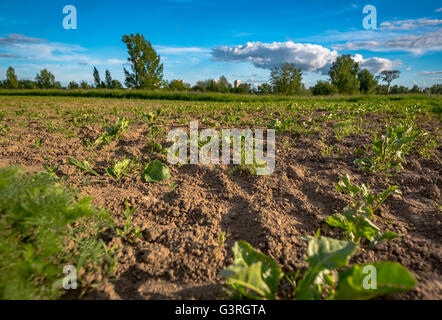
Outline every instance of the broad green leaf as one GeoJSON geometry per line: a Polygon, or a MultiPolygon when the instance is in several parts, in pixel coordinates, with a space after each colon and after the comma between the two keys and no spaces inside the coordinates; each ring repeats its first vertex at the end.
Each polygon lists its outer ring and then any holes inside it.
{"type": "Polygon", "coordinates": [[[122,175],[126,174],[127,168],[128,170],[130,163],[131,165],[131,160],[129,159],[124,159],[120,161],[119,161],[114,164],[112,168],[107,168],[106,171],[108,174],[117,179],[120,179],[122,175]]]}
{"type": "Polygon", "coordinates": [[[352,242],[343,241],[325,237],[319,238],[311,238],[309,242],[307,253],[308,257],[307,260],[309,264],[308,268],[303,277],[299,282],[296,289],[296,299],[305,300],[320,299],[320,293],[317,285],[315,285],[315,281],[320,272],[326,269],[332,270],[338,268],[346,266],[350,258],[354,253],[358,245],[352,242]]]}
{"type": "Polygon", "coordinates": [[[234,263],[221,273],[232,285],[238,291],[247,298],[257,298],[274,299],[279,282],[283,275],[282,271],[274,260],[268,257],[258,250],[254,249],[251,245],[244,241],[239,241],[234,244],[232,250],[234,257],[234,263]],[[249,293],[251,289],[254,293],[249,293]],[[245,291],[245,288],[250,289],[245,291]]]}
{"type": "Polygon", "coordinates": [[[160,182],[168,179],[171,177],[169,167],[158,160],[157,159],[152,162],[150,162],[144,171],[142,175],[146,182],[160,182]]]}
{"type": "Polygon", "coordinates": [[[322,269],[335,269],[347,265],[350,258],[356,249],[357,245],[353,243],[325,237],[318,238],[312,238],[309,242],[307,253],[308,257],[307,260],[309,263],[309,268],[322,269]]]}
{"type": "Polygon", "coordinates": [[[368,238],[366,239],[371,240],[379,233],[380,229],[370,221],[367,217],[363,215],[360,215],[356,217],[355,216],[354,220],[356,232],[356,237],[357,239],[361,239],[363,237],[368,238]]]}
{"type": "Polygon", "coordinates": [[[235,265],[231,266],[226,270],[221,272],[222,276],[226,277],[233,288],[237,288],[240,293],[247,298],[256,299],[274,299],[274,294],[264,280],[263,277],[264,270],[263,269],[263,263],[260,261],[254,263],[249,266],[243,266],[235,265]]]}
{"type": "Polygon", "coordinates": [[[68,158],[67,162],[69,165],[73,165],[84,171],[85,171],[97,176],[99,176],[101,175],[91,168],[90,164],[86,161],[80,161],[72,158],[68,158]]]}
{"type": "Polygon", "coordinates": [[[355,300],[370,299],[376,296],[380,295],[407,291],[412,289],[416,284],[415,279],[406,268],[395,262],[378,262],[371,265],[354,265],[348,270],[338,275],[339,279],[338,286],[336,290],[335,299],[355,300]]]}

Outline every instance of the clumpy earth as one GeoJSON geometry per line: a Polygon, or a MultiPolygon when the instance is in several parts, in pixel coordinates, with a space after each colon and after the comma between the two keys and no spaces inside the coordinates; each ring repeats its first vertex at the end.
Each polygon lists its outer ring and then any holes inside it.
{"type": "MultiPolygon", "coordinates": [[[[233,262],[231,248],[236,240],[244,240],[276,260],[286,273],[307,267],[305,259],[307,245],[302,236],[313,235],[319,227],[322,235],[343,238],[342,232],[325,226],[324,220],[351,203],[350,197],[336,191],[334,187],[341,175],[348,174],[353,182],[369,184],[378,193],[391,184],[399,186],[404,195],[391,195],[381,207],[375,222],[383,231],[390,230],[403,235],[393,240],[381,242],[372,250],[364,241],[350,263],[372,263],[378,261],[397,261],[412,272],[418,283],[415,289],[406,293],[384,297],[388,299],[442,299],[441,202],[441,146],[439,141],[427,156],[410,150],[404,170],[390,177],[366,171],[354,164],[356,148],[364,149],[377,133],[383,133],[386,125],[395,119],[404,117],[403,113],[378,109],[355,112],[354,103],[334,104],[315,100],[308,106],[284,103],[264,104],[171,102],[74,98],[28,97],[0,97],[0,108],[4,114],[1,124],[8,126],[0,137],[0,166],[15,165],[34,171],[44,171],[43,165],[59,166],[56,174],[65,184],[76,187],[82,195],[92,196],[96,206],[107,208],[120,228],[124,225],[125,202],[138,207],[132,219],[133,226],[140,226],[142,236],[131,243],[115,235],[107,237],[106,241],[117,248],[117,264],[113,275],[97,282],[79,298],[88,299],[219,299],[225,297],[224,284],[220,272],[233,262]],[[117,181],[105,173],[105,169],[123,157],[135,159],[142,167],[154,158],[167,163],[166,155],[151,146],[152,141],[167,147],[167,131],[179,127],[187,129],[190,120],[200,120],[200,128],[266,128],[272,120],[291,117],[299,129],[276,134],[276,167],[272,175],[256,176],[234,165],[169,165],[172,179],[161,183],[147,183],[141,177],[141,171],[135,171],[117,181]],[[99,148],[88,147],[86,141],[93,141],[118,119],[124,117],[131,120],[130,128],[121,138],[99,148]],[[69,157],[90,162],[101,177],[84,174],[66,162],[69,157]],[[353,118],[360,128],[338,139],[335,128],[337,122],[353,118]],[[224,244],[219,241],[220,233],[225,235],[224,244]]],[[[441,118],[418,110],[414,121],[429,134],[440,139],[441,118]]]]}

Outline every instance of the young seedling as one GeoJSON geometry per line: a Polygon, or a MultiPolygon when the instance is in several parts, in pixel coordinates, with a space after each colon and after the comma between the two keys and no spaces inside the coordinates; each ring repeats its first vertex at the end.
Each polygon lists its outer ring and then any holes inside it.
{"type": "Polygon", "coordinates": [[[224,246],[226,238],[230,235],[225,232],[220,232],[218,236],[218,244],[220,248],[224,248],[224,246]]]}
{"type": "Polygon", "coordinates": [[[35,138],[34,142],[34,146],[38,148],[40,148],[41,147],[44,140],[43,138],[35,138]]]}
{"type": "Polygon", "coordinates": [[[109,248],[102,239],[100,242],[103,248],[104,252],[104,271],[105,273],[108,277],[112,275],[115,269],[117,262],[117,258],[115,245],[109,248]]]}
{"type": "Polygon", "coordinates": [[[122,229],[117,228],[116,230],[117,234],[126,240],[131,243],[135,241],[135,238],[141,238],[142,236],[139,226],[135,228],[132,225],[131,218],[135,212],[137,210],[138,206],[132,208],[128,205],[127,201],[125,201],[125,205],[126,209],[123,213],[124,217],[126,218],[125,223],[122,229]]]}
{"type": "Polygon", "coordinates": [[[61,163],[57,163],[57,165],[55,166],[50,165],[52,164],[46,163],[48,164],[44,164],[43,167],[52,177],[57,178],[56,172],[57,172],[59,168],[61,163]]]}
{"type": "Polygon", "coordinates": [[[123,175],[128,177],[132,162],[130,159],[124,159],[122,160],[117,162],[110,168],[106,168],[106,172],[116,180],[120,180],[123,175]]]}
{"type": "Polygon", "coordinates": [[[0,124],[0,133],[6,135],[8,135],[6,134],[10,131],[10,127],[6,124],[5,125],[1,124],[0,124]]]}
{"type": "Polygon", "coordinates": [[[104,143],[108,145],[109,145],[112,140],[116,140],[120,138],[127,130],[129,128],[130,122],[125,118],[119,118],[113,126],[106,128],[106,132],[104,133],[95,140],[94,144],[95,146],[99,146],[104,143]]]}
{"type": "Polygon", "coordinates": [[[84,171],[96,176],[100,176],[101,175],[94,170],[92,168],[88,162],[89,161],[80,161],[72,158],[68,158],[67,162],[69,165],[73,165],[80,169],[82,171],[84,171]]]}
{"type": "Polygon", "coordinates": [[[170,172],[170,170],[168,166],[160,162],[159,160],[155,159],[155,160],[149,163],[146,167],[142,175],[143,179],[147,182],[160,182],[168,179],[171,177],[170,172]]]}
{"type": "Polygon", "coordinates": [[[379,138],[379,139],[375,137],[372,146],[373,156],[365,155],[367,156],[355,160],[355,163],[370,171],[376,171],[381,170],[386,172],[394,168],[398,172],[403,169],[402,163],[406,163],[405,155],[411,147],[413,142],[419,137],[420,133],[416,131],[407,123],[400,123],[387,127],[387,133],[379,138]]]}
{"type": "Polygon", "coordinates": [[[395,186],[390,186],[383,192],[376,194],[372,193],[369,187],[364,184],[358,186],[351,183],[348,174],[341,177],[339,182],[335,187],[337,191],[348,194],[353,198],[353,203],[349,206],[345,207],[342,214],[340,213],[335,214],[325,221],[330,226],[343,229],[346,233],[347,239],[359,243],[365,236],[370,242],[370,248],[378,242],[382,240],[390,240],[400,235],[390,231],[382,233],[379,228],[372,222],[374,214],[391,193],[401,194],[401,191],[395,186]]]}

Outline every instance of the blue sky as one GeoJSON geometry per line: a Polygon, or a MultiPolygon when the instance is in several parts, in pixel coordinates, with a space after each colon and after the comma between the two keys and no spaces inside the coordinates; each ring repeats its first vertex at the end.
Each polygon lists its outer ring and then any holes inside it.
{"type": "Polygon", "coordinates": [[[271,67],[285,61],[294,62],[302,68],[306,85],[310,86],[320,79],[325,79],[328,68],[338,55],[349,53],[364,67],[375,73],[385,69],[399,69],[402,77],[394,83],[410,86],[416,83],[420,86],[429,86],[442,81],[442,3],[438,1],[356,1],[320,1],[316,0],[300,1],[218,0],[96,1],[22,1],[0,0],[0,78],[4,78],[7,66],[14,66],[20,79],[33,79],[38,71],[46,66],[63,85],[71,80],[92,82],[92,69],[94,65],[104,74],[105,69],[109,69],[114,77],[123,81],[123,67],[126,62],[127,54],[121,39],[124,34],[141,33],[150,41],[163,59],[165,79],[182,79],[193,84],[198,80],[226,76],[230,81],[237,80],[258,84],[268,80],[271,67]],[[62,10],[65,5],[75,5],[77,12],[77,29],[64,30],[62,23],[64,16],[62,10]],[[362,23],[365,16],[362,11],[366,4],[374,5],[377,13],[377,30],[364,30],[362,23]]]}

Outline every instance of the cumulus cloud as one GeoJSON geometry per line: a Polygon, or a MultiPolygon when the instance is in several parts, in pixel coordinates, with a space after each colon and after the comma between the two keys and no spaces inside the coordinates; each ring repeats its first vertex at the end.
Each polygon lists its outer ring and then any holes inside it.
{"type": "Polygon", "coordinates": [[[386,21],[381,23],[380,25],[380,29],[383,30],[406,30],[418,28],[428,26],[436,26],[442,24],[442,20],[440,19],[432,19],[423,18],[419,19],[412,19],[393,21],[386,21]]]}
{"type": "MultiPolygon", "coordinates": [[[[335,50],[331,50],[320,45],[296,43],[289,41],[287,42],[275,42],[271,43],[253,42],[249,42],[244,45],[215,47],[212,51],[213,60],[217,61],[232,62],[251,62],[255,67],[265,69],[271,69],[272,67],[280,65],[285,62],[293,63],[304,71],[313,71],[324,74],[327,74],[332,64],[340,54],[335,50]]],[[[360,64],[361,69],[366,69],[373,73],[377,73],[383,70],[390,70],[399,64],[399,62],[377,57],[364,59],[362,55],[357,54],[352,58],[360,64]]]]}
{"type": "Polygon", "coordinates": [[[212,49],[213,60],[217,61],[234,62],[252,62],[256,68],[270,69],[275,66],[277,66],[284,62],[294,63],[304,71],[315,71],[324,69],[332,63],[338,56],[338,52],[324,47],[320,45],[296,43],[291,40],[286,42],[275,42],[271,43],[253,42],[248,42],[244,45],[228,46],[220,46],[212,49]]]}
{"type": "Polygon", "coordinates": [[[366,69],[372,73],[375,74],[380,72],[384,70],[391,70],[395,67],[399,66],[400,65],[400,61],[392,61],[388,59],[377,57],[370,58],[364,59],[362,55],[360,54],[355,54],[353,58],[353,60],[359,63],[360,67],[360,69],[366,69]]]}

